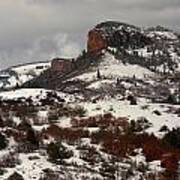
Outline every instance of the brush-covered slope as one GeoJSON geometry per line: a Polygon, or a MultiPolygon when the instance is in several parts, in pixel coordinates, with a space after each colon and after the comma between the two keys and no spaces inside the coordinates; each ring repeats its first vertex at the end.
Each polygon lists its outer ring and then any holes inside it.
{"type": "Polygon", "coordinates": [[[15,82],[25,81],[31,78],[35,78],[31,82],[35,88],[21,88],[0,92],[0,179],[5,180],[17,179],[28,180],[59,180],[63,179],[72,180],[122,180],[179,179],[180,143],[180,90],[179,86],[180,76],[178,71],[179,61],[179,38],[174,32],[160,27],[144,29],[118,22],[105,22],[96,26],[90,36],[90,49],[94,46],[96,55],[91,51],[85,52],[73,62],[76,68],[64,74],[60,71],[55,73],[52,68],[42,73],[50,65],[44,64],[43,68],[39,65],[14,67],[1,73],[2,78],[7,76],[7,73],[12,73],[11,77],[16,77],[15,82]],[[46,85],[46,79],[52,86],[46,85]],[[37,89],[37,85],[45,88],[37,89]]]}

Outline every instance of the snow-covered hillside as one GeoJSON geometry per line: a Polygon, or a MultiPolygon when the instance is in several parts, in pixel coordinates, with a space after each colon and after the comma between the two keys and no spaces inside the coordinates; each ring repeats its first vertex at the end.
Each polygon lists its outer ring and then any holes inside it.
{"type": "Polygon", "coordinates": [[[99,67],[94,67],[88,72],[74,78],[72,79],[77,79],[89,82],[93,81],[97,79],[97,71],[99,70],[100,75],[102,78],[111,79],[116,81],[118,77],[119,78],[127,77],[131,78],[136,77],[139,79],[143,79],[149,76],[153,76],[154,74],[154,73],[145,68],[142,67],[138,65],[133,65],[126,63],[127,64],[123,64],[121,60],[116,59],[112,54],[108,53],[106,53],[102,59],[102,60],[98,66],[99,67]]]}
{"type": "Polygon", "coordinates": [[[4,70],[0,71],[0,89],[8,89],[13,88],[19,86],[20,86],[24,83],[38,76],[44,71],[50,67],[50,62],[40,62],[38,63],[34,63],[22,65],[10,68],[9,68],[6,70],[4,70]]]}
{"type": "Polygon", "coordinates": [[[72,180],[149,180],[154,179],[163,180],[180,179],[180,108],[180,73],[178,69],[180,65],[180,51],[178,35],[168,30],[154,28],[145,30],[127,24],[110,21],[97,25],[95,29],[101,33],[109,40],[107,49],[101,49],[101,53],[95,55],[85,51],[76,59],[72,59],[71,70],[63,61],[59,64],[61,68],[57,71],[50,70],[44,71],[50,67],[50,62],[30,64],[14,67],[0,72],[0,87],[7,90],[0,92],[0,180],[59,180],[63,179],[72,180]],[[20,85],[32,79],[27,88],[21,88],[20,85]]]}
{"type": "Polygon", "coordinates": [[[174,108],[174,111],[180,108],[179,104],[176,106],[172,106],[168,104],[154,104],[150,102],[149,103],[147,99],[138,99],[137,105],[134,106],[130,105],[129,101],[125,100],[124,101],[120,100],[121,99],[117,97],[115,98],[111,98],[105,97],[105,98],[101,100],[96,103],[90,102],[83,102],[79,104],[84,107],[87,111],[87,116],[94,116],[106,113],[112,113],[114,116],[119,117],[126,117],[130,120],[129,121],[133,120],[137,121],[144,118],[147,119],[150,124],[150,126],[146,131],[151,134],[152,133],[161,138],[164,133],[160,132],[160,130],[163,126],[167,126],[171,131],[173,127],[174,128],[180,127],[180,124],[178,114],[173,113],[173,110],[170,108],[174,108]],[[160,113],[156,115],[156,111],[160,113]]]}
{"type": "MultiPolygon", "coordinates": [[[[104,149],[104,142],[95,144],[94,135],[97,140],[103,138],[100,133],[104,133],[106,143],[106,133],[112,133],[119,132],[118,137],[129,122],[134,121],[144,130],[140,131],[139,137],[143,133],[148,133],[151,138],[152,132],[157,137],[161,139],[167,131],[161,131],[162,127],[167,127],[169,132],[173,128],[179,127],[179,118],[177,112],[180,106],[173,106],[169,104],[153,104],[148,99],[137,98],[137,105],[131,105],[128,100],[123,100],[122,96],[111,97],[107,96],[95,101],[86,101],[86,98],[82,98],[77,101],[76,95],[71,95],[73,100],[69,100],[69,94],[59,93],[59,97],[67,99],[64,103],[59,105],[55,104],[43,106],[40,104],[34,103],[34,108],[28,111],[22,110],[26,106],[18,104],[20,109],[10,106],[12,110],[8,113],[13,122],[1,130],[6,134],[8,132],[8,128],[13,130],[14,127],[19,132],[25,118],[31,123],[33,129],[39,136],[41,144],[38,150],[30,150],[30,152],[26,152],[26,146],[19,140],[15,143],[13,132],[9,140],[9,147],[5,149],[1,155],[0,166],[10,156],[14,158],[10,163],[16,163],[13,167],[4,168],[5,172],[0,176],[2,180],[6,180],[10,176],[16,172],[26,180],[38,180],[47,177],[57,177],[60,179],[73,179],[82,180],[85,176],[87,180],[97,179],[101,180],[112,175],[112,179],[116,178],[120,180],[126,175],[130,179],[140,180],[140,177],[152,174],[156,177],[165,170],[161,165],[161,159],[147,161],[146,156],[141,149],[136,149],[133,155],[127,155],[123,158],[118,159],[113,155],[104,149]],[[71,152],[70,156],[66,158],[62,157],[63,161],[57,162],[53,162],[49,157],[49,151],[45,149],[51,146],[49,144],[57,141],[61,137],[62,146],[67,152],[71,152]],[[82,114],[76,115],[71,114],[78,106],[84,109],[83,118],[82,114]],[[115,167],[115,175],[113,172],[106,174],[106,162],[110,168],[115,167]],[[142,165],[149,170],[143,174],[139,169],[142,165]],[[130,169],[133,173],[133,176],[129,171],[130,169]],[[19,147],[22,151],[17,151],[19,147]],[[24,114],[21,114],[20,108],[24,114]],[[88,132],[88,134],[83,133],[88,132]]],[[[7,103],[6,100],[16,100],[19,98],[24,98],[25,103],[27,98],[31,98],[35,102],[45,98],[48,100],[47,94],[48,90],[38,89],[23,89],[4,93],[0,93],[1,100],[7,103]]],[[[3,121],[7,114],[2,113],[3,121]]],[[[134,136],[138,135],[135,132],[134,136]]],[[[117,150],[120,148],[116,146],[117,150]]],[[[5,109],[7,105],[3,107],[5,109]]]]}
{"type": "MultiPolygon", "coordinates": [[[[25,100],[30,99],[36,104],[41,100],[50,98],[48,96],[49,93],[53,93],[54,91],[43,89],[31,89],[25,88],[27,89],[20,89],[8,91],[2,92],[0,92],[0,97],[1,101],[6,101],[10,100],[14,101],[18,100],[22,100],[27,101],[25,100]]],[[[56,92],[57,97],[59,97],[63,99],[67,102],[71,102],[75,101],[74,97],[71,95],[66,94],[61,92],[56,92]]]]}

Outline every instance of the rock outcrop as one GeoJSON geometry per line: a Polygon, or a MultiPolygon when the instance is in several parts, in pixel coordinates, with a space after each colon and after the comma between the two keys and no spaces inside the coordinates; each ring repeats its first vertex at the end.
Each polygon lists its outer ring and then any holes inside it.
{"type": "Polygon", "coordinates": [[[179,66],[180,58],[180,40],[179,35],[168,29],[159,26],[146,29],[145,28],[141,28],[131,25],[114,21],[108,21],[96,25],[93,29],[89,31],[88,37],[87,48],[88,54],[89,54],[95,57],[105,53],[101,50],[107,50],[114,55],[117,59],[121,60],[126,63],[134,64],[138,64],[153,71],[158,73],[169,74],[174,73],[179,66]]]}
{"type": "Polygon", "coordinates": [[[102,35],[104,35],[103,32],[96,29],[94,29],[90,31],[88,36],[88,40],[87,47],[89,53],[95,55],[95,54],[99,54],[101,50],[106,49],[107,47],[107,43],[106,38],[102,35]]]}
{"type": "Polygon", "coordinates": [[[63,73],[70,72],[73,68],[73,64],[71,59],[57,58],[56,58],[52,60],[51,67],[51,71],[53,71],[53,73],[59,73],[59,72],[63,73]]]}
{"type": "Polygon", "coordinates": [[[89,32],[88,37],[87,49],[89,53],[95,54],[99,54],[101,50],[108,48],[106,47],[119,48],[133,48],[133,49],[137,47],[139,48],[149,44],[152,43],[151,38],[147,37],[141,29],[132,25],[128,25],[128,24],[110,21],[106,22],[104,22],[99,24],[93,29],[89,32]]]}

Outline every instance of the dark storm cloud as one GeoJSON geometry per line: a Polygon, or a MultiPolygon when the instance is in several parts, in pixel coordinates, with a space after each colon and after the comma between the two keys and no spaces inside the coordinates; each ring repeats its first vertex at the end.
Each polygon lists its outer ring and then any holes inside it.
{"type": "Polygon", "coordinates": [[[15,0],[0,1],[0,21],[1,25],[0,32],[0,69],[6,66],[18,63],[41,60],[45,60],[54,56],[68,56],[77,55],[81,49],[85,48],[86,37],[88,30],[101,21],[110,20],[116,20],[130,23],[142,26],[149,26],[161,24],[167,27],[175,28],[177,31],[180,26],[180,22],[179,18],[180,14],[180,0],[15,0]]]}

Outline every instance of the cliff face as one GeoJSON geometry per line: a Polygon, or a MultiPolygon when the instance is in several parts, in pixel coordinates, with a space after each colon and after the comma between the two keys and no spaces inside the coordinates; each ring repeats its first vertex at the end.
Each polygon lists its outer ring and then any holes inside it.
{"type": "Polygon", "coordinates": [[[56,58],[52,60],[51,67],[51,71],[55,73],[59,73],[70,72],[72,69],[73,63],[72,65],[72,60],[70,59],[56,58]]]}
{"type": "Polygon", "coordinates": [[[101,50],[102,50],[107,48],[107,44],[106,40],[103,36],[103,33],[99,31],[98,31],[95,29],[94,29],[90,31],[88,35],[88,38],[87,49],[90,54],[99,54],[101,50]]]}

